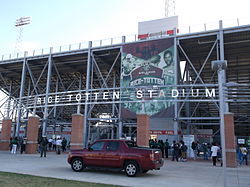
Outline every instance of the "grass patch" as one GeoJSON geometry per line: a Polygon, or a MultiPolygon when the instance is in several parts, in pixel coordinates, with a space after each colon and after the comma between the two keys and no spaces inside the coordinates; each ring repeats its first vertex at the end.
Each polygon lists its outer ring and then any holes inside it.
{"type": "Polygon", "coordinates": [[[76,181],[70,180],[60,179],[45,177],[41,177],[23,174],[19,174],[6,172],[0,172],[0,186],[3,187],[107,187],[111,186],[116,187],[120,187],[116,185],[104,184],[92,183],[76,181]]]}

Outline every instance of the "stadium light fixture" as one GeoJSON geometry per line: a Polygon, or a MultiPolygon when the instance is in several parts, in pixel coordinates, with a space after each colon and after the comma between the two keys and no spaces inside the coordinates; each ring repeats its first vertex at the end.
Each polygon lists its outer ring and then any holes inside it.
{"type": "Polygon", "coordinates": [[[15,26],[18,27],[25,25],[30,24],[30,17],[22,17],[18,19],[17,19],[15,23],[15,26]]]}

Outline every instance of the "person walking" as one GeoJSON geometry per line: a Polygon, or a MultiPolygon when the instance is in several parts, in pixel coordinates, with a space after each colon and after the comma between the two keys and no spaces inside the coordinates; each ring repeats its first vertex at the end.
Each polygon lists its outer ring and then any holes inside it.
{"type": "Polygon", "coordinates": [[[46,157],[46,154],[48,141],[46,137],[42,137],[40,144],[41,150],[40,158],[41,157],[43,156],[46,157]]]}
{"type": "Polygon", "coordinates": [[[245,160],[245,164],[248,165],[247,157],[248,153],[248,152],[247,148],[243,145],[240,147],[240,151],[242,152],[242,164],[243,164],[245,160]]]}
{"type": "Polygon", "coordinates": [[[241,166],[243,163],[243,155],[241,149],[241,145],[237,148],[236,153],[237,151],[238,160],[238,164],[241,166]]]}
{"type": "Polygon", "coordinates": [[[196,152],[197,148],[197,143],[193,141],[191,146],[192,150],[193,154],[192,152],[193,158],[195,160],[197,156],[197,150],[196,152]]]}
{"type": "Polygon", "coordinates": [[[24,137],[23,139],[20,140],[20,154],[24,154],[23,153],[25,150],[26,141],[24,137]]]}
{"type": "Polygon", "coordinates": [[[172,152],[172,161],[176,160],[178,163],[179,155],[179,144],[175,142],[177,141],[174,140],[172,146],[173,151],[172,152]]]}
{"type": "Polygon", "coordinates": [[[204,160],[208,160],[208,148],[207,143],[203,143],[203,148],[204,156],[204,160]]]}
{"type": "Polygon", "coordinates": [[[166,139],[165,144],[165,157],[168,158],[168,156],[169,144],[168,139],[166,139]]]}
{"type": "Polygon", "coordinates": [[[52,149],[53,139],[51,138],[49,138],[48,143],[49,141],[48,145],[50,152],[52,149]]]}
{"type": "Polygon", "coordinates": [[[187,149],[188,149],[184,142],[185,141],[181,141],[181,161],[186,162],[187,160],[187,149]]]}
{"type": "Polygon", "coordinates": [[[217,155],[217,162],[218,160],[221,164],[221,168],[223,166],[222,153],[222,149],[220,145],[217,145],[219,148],[217,155]]]}
{"type": "Polygon", "coordinates": [[[61,152],[62,141],[61,138],[57,138],[56,143],[56,153],[58,154],[62,153],[61,152]]]}
{"type": "Polygon", "coordinates": [[[218,152],[220,149],[217,145],[216,143],[213,143],[211,148],[212,156],[211,154],[213,162],[213,166],[216,166],[217,156],[218,156],[218,152]]]}
{"type": "Polygon", "coordinates": [[[17,147],[18,145],[18,140],[16,136],[13,140],[12,138],[12,143],[11,141],[12,147],[11,154],[16,154],[17,147]]]}
{"type": "Polygon", "coordinates": [[[66,151],[67,139],[66,141],[65,136],[62,141],[62,152],[65,152],[66,151]]]}
{"type": "Polygon", "coordinates": [[[52,145],[53,151],[56,151],[56,138],[54,138],[52,142],[52,145]]]}

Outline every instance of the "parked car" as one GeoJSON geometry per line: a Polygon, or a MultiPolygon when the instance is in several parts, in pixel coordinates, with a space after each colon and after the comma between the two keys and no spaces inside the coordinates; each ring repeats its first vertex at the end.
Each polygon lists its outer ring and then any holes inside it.
{"type": "Polygon", "coordinates": [[[85,149],[75,150],[71,150],[68,156],[68,162],[71,166],[74,171],[79,172],[86,168],[103,168],[107,169],[107,168],[115,170],[124,170],[128,177],[133,177],[140,173],[145,173],[151,170],[158,170],[162,167],[164,162],[162,158],[161,159],[162,154],[159,149],[152,149],[145,147],[138,147],[135,142],[127,140],[98,140],[85,149]]]}

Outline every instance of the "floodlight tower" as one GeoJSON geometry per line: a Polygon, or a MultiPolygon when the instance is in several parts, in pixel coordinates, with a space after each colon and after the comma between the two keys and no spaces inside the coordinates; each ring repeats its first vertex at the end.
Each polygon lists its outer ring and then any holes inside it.
{"type": "Polygon", "coordinates": [[[16,39],[15,53],[21,52],[20,51],[22,46],[23,30],[23,26],[30,24],[30,17],[22,17],[18,19],[17,19],[15,23],[16,28],[17,26],[18,31],[17,40],[16,39]]]}
{"type": "Polygon", "coordinates": [[[175,16],[175,0],[165,0],[165,17],[168,17],[175,16]]]}

